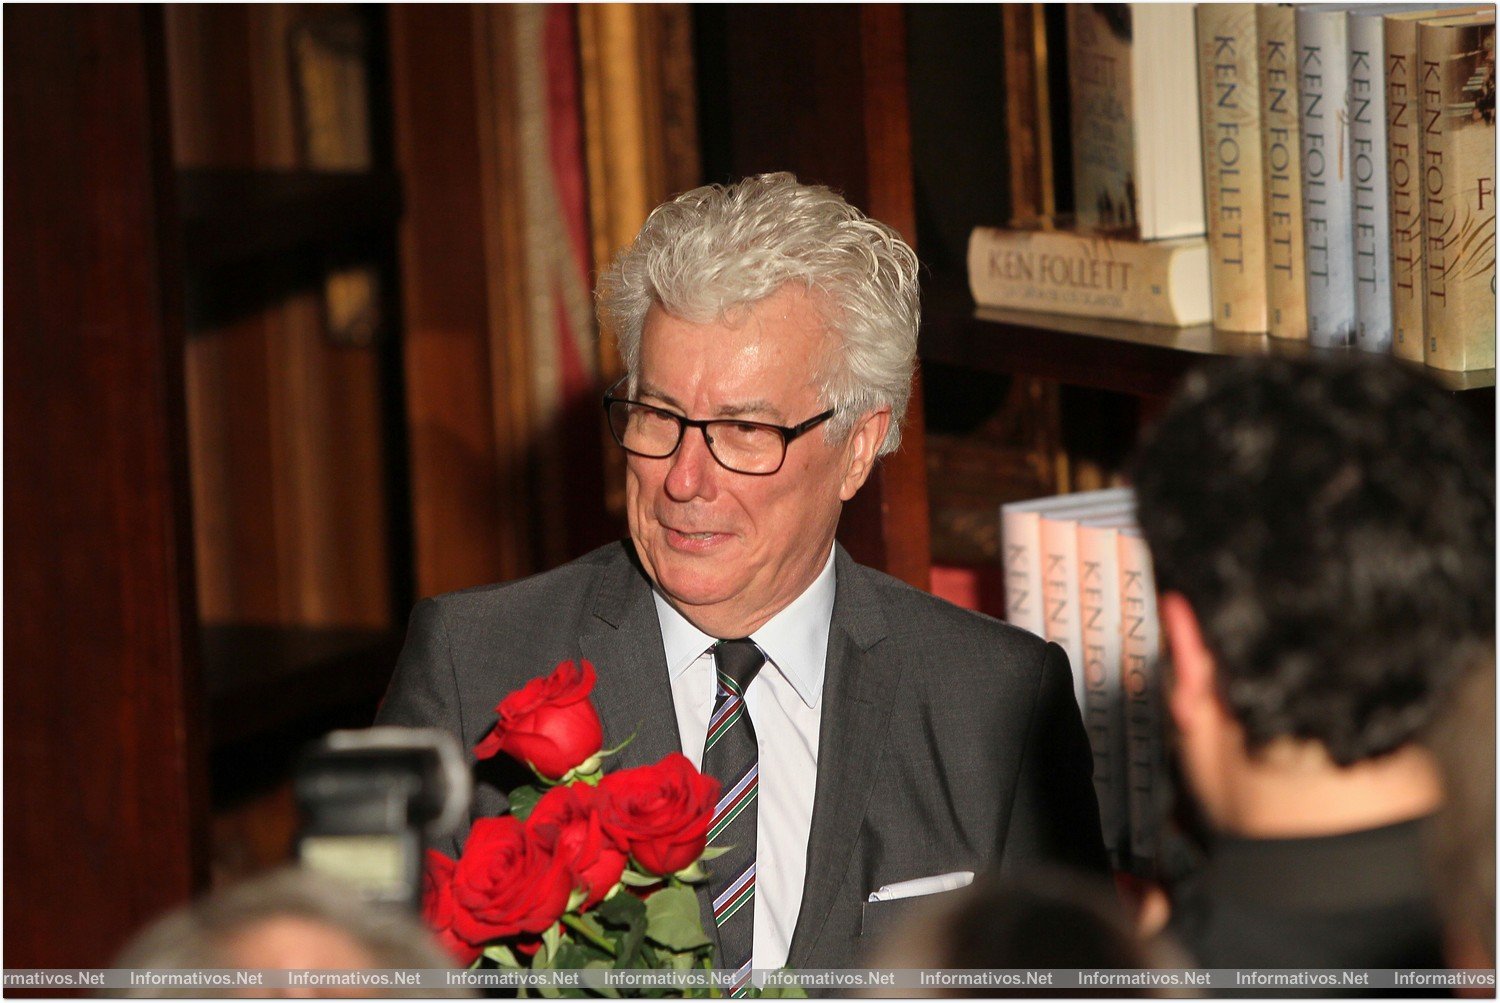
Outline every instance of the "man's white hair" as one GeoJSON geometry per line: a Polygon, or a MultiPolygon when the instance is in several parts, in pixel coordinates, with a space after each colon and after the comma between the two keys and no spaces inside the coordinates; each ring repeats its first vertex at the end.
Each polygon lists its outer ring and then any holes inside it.
{"type": "Polygon", "coordinates": [[[754,305],[789,285],[806,289],[838,342],[819,381],[823,404],[836,410],[826,433],[831,441],[841,441],[865,413],[889,406],[892,420],[877,455],[896,450],[911,392],[920,311],[917,255],[890,226],[869,218],[827,187],[800,184],[789,172],[752,176],[730,186],[709,185],[686,192],[653,210],[632,245],[620,252],[598,283],[597,304],[601,323],[614,332],[633,389],[639,376],[641,334],[648,311],[655,304],[673,316],[695,323],[723,322],[738,309],[754,305]]]}

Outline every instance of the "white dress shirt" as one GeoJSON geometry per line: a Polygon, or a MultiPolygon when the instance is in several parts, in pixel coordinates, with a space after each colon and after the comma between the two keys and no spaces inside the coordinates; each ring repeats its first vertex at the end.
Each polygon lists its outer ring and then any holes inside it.
{"type": "MultiPolygon", "coordinates": [[[[801,903],[816,784],[822,696],[827,648],[836,587],[832,548],[823,571],[801,595],[750,636],[768,659],[743,697],[757,736],[760,777],[757,796],[757,867],[752,961],[754,968],[781,968],[786,962],[801,903]]],[[[716,691],[716,671],[711,649],[717,640],[694,627],[659,594],[654,592],[683,752],[699,768],[716,691]]]]}

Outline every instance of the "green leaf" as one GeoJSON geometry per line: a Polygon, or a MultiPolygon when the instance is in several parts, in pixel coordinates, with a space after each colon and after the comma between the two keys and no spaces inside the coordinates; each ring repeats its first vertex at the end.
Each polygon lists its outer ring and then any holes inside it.
{"type": "Polygon", "coordinates": [[[708,875],[699,862],[695,862],[688,867],[678,871],[673,876],[684,883],[695,884],[706,880],[708,875]]]}
{"type": "Polygon", "coordinates": [[[697,957],[695,951],[679,951],[666,953],[666,968],[681,971],[690,971],[696,966],[697,957]]]}
{"type": "Polygon", "coordinates": [[[508,799],[511,814],[519,820],[524,821],[528,818],[535,806],[541,797],[541,793],[537,788],[527,785],[517,788],[509,794],[508,799]]]}
{"type": "Polygon", "coordinates": [[[622,873],[621,880],[625,885],[635,887],[646,887],[661,883],[662,877],[641,873],[628,868],[622,873]]]}
{"type": "Polygon", "coordinates": [[[633,894],[623,893],[611,897],[602,902],[593,912],[599,920],[609,925],[623,927],[644,919],[646,915],[646,907],[644,902],[633,894]]]}
{"type": "Polygon", "coordinates": [[[589,891],[587,887],[575,887],[570,896],[567,904],[565,908],[565,913],[573,913],[588,899],[589,891]]]}
{"type": "Polygon", "coordinates": [[[621,931],[615,938],[616,952],[614,963],[616,968],[631,968],[639,966],[638,955],[646,933],[647,921],[646,905],[634,895],[624,893],[607,900],[598,907],[597,913],[602,921],[621,931]]]}
{"type": "Polygon", "coordinates": [[[651,896],[646,902],[647,925],[646,934],[649,939],[672,951],[688,951],[711,943],[702,928],[697,898],[691,889],[678,887],[662,889],[651,896]]]}
{"type": "Polygon", "coordinates": [[[716,847],[710,846],[705,848],[699,859],[700,863],[712,860],[730,851],[734,846],[716,847]]]}
{"type": "Polygon", "coordinates": [[[502,944],[496,944],[483,949],[482,956],[496,962],[501,968],[516,969],[523,968],[510,947],[502,944]]]}
{"type": "MultiPolygon", "coordinates": [[[[565,924],[574,924],[576,933],[578,928],[581,928],[586,938],[592,938],[597,941],[611,942],[609,934],[599,923],[591,913],[580,913],[564,917],[565,924]]],[[[589,946],[599,949],[596,945],[592,944],[589,946]]]]}
{"type": "Polygon", "coordinates": [[[563,928],[561,923],[554,923],[542,935],[543,944],[550,957],[555,955],[563,940],[563,928]]]}
{"type": "Polygon", "coordinates": [[[593,959],[588,951],[578,944],[565,942],[559,945],[553,960],[553,967],[561,969],[579,969],[587,967],[589,963],[593,959]]]}

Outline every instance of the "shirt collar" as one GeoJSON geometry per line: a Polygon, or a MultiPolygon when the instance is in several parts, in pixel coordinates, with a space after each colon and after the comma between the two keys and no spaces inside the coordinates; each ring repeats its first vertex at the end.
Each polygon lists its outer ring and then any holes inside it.
{"type": "MultiPolygon", "coordinates": [[[[750,636],[790,683],[807,706],[815,708],[820,698],[825,674],[828,640],[836,590],[834,553],[831,548],[828,559],[819,575],[805,591],[750,636]]],[[[669,678],[675,680],[706,650],[718,640],[695,627],[663,597],[657,589],[652,591],[661,630],[669,678]]]]}

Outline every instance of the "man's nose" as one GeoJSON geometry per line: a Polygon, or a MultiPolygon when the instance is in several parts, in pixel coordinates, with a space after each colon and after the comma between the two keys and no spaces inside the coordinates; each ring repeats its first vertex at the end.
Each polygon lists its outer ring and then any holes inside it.
{"type": "Polygon", "coordinates": [[[670,465],[665,482],[665,489],[670,498],[676,501],[685,501],[711,493],[719,466],[709,449],[706,438],[707,430],[699,428],[686,428],[677,450],[668,460],[670,465]]]}

